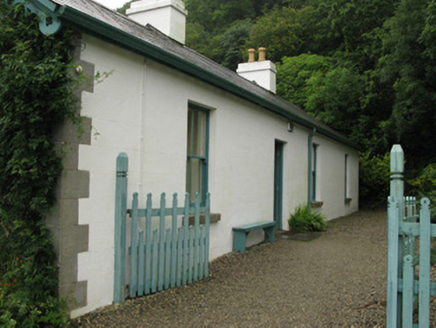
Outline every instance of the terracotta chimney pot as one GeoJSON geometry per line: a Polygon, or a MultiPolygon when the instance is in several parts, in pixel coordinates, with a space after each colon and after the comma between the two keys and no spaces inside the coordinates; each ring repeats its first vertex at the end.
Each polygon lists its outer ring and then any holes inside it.
{"type": "Polygon", "coordinates": [[[255,49],[251,48],[249,49],[248,50],[248,62],[255,62],[255,49]]]}
{"type": "Polygon", "coordinates": [[[257,50],[259,50],[259,56],[258,61],[264,61],[266,60],[265,57],[266,48],[262,47],[261,47],[257,50]]]}

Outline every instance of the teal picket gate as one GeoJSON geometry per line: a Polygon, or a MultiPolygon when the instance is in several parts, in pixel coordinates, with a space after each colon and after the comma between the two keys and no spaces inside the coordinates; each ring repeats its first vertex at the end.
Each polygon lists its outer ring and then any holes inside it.
{"type": "Polygon", "coordinates": [[[209,274],[209,234],[210,212],[210,194],[202,203],[197,192],[195,203],[191,205],[189,193],[185,195],[183,207],[179,207],[177,193],[173,193],[171,206],[167,206],[166,194],[162,193],[160,199],[160,206],[156,208],[152,207],[153,202],[152,195],[148,194],[146,198],[146,207],[142,209],[138,207],[139,199],[139,194],[134,192],[131,209],[127,209],[127,171],[128,161],[126,153],[121,153],[117,159],[117,174],[115,220],[115,266],[114,303],[120,303],[127,297],[133,298],[184,285],[206,278],[209,274]],[[126,246],[128,241],[130,246],[126,246]]]}
{"type": "Polygon", "coordinates": [[[407,328],[417,327],[430,327],[430,296],[436,296],[436,284],[430,281],[430,262],[431,238],[436,236],[436,224],[431,224],[430,217],[430,202],[428,198],[421,199],[419,213],[416,199],[412,197],[404,197],[403,173],[404,169],[404,154],[400,145],[394,145],[391,152],[391,191],[388,200],[388,261],[387,284],[387,328],[402,327],[407,328]],[[419,250],[417,246],[419,240],[419,250]],[[419,314],[414,317],[414,313],[419,314]]]}

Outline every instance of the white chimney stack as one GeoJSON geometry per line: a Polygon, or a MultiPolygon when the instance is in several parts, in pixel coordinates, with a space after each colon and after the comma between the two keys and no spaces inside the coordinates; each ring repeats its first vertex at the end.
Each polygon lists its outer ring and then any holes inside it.
{"type": "Polygon", "coordinates": [[[238,66],[237,73],[241,76],[248,80],[256,82],[260,86],[276,94],[276,69],[275,64],[268,60],[265,60],[265,55],[266,49],[262,47],[259,50],[259,57],[257,63],[255,60],[255,49],[248,49],[249,59],[247,63],[240,63],[238,66]]]}
{"type": "Polygon", "coordinates": [[[137,22],[143,25],[149,24],[151,25],[170,37],[183,44],[185,43],[186,18],[187,14],[183,0],[141,0],[132,2],[130,8],[126,12],[128,17],[137,22]]]}

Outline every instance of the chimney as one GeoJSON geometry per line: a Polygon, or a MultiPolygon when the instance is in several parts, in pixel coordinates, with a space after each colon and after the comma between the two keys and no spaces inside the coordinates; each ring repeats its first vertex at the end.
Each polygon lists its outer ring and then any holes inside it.
{"type": "Polygon", "coordinates": [[[270,61],[265,59],[265,55],[266,49],[262,47],[258,49],[259,53],[258,62],[255,61],[255,49],[248,49],[249,59],[247,63],[242,63],[238,65],[237,73],[241,76],[250,81],[255,81],[259,85],[268,90],[276,94],[276,69],[275,64],[270,61]]]}
{"type": "Polygon", "coordinates": [[[141,0],[132,2],[130,8],[126,12],[128,17],[137,22],[143,25],[149,24],[151,25],[170,37],[183,44],[185,43],[185,29],[187,12],[183,0],[141,0]]]}

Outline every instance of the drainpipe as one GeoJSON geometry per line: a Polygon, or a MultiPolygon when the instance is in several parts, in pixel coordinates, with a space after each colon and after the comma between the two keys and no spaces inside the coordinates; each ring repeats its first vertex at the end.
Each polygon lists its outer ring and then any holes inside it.
{"type": "Polygon", "coordinates": [[[312,173],[312,161],[313,141],[313,137],[315,136],[316,132],[316,127],[314,127],[312,132],[308,137],[308,201],[309,207],[311,207],[312,199],[312,178],[313,180],[312,173]]]}

